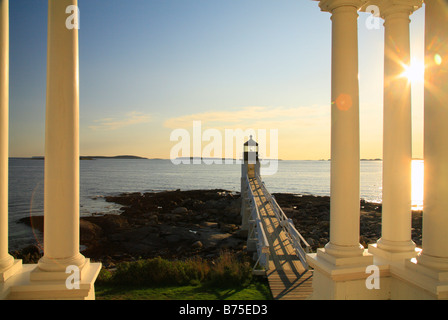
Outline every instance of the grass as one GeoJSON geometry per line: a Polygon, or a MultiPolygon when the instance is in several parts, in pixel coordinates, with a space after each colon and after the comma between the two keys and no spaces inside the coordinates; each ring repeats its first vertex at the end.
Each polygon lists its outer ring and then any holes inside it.
{"type": "Polygon", "coordinates": [[[227,300],[263,300],[272,299],[267,280],[252,276],[252,267],[246,257],[224,252],[214,261],[208,261],[197,257],[181,261],[181,260],[170,261],[161,258],[147,259],[130,262],[124,262],[119,264],[114,272],[102,270],[95,285],[96,289],[96,299],[101,300],[227,300]]]}
{"type": "Polygon", "coordinates": [[[211,287],[203,284],[195,285],[172,286],[152,287],[107,285],[103,284],[96,286],[96,299],[99,300],[268,300],[272,299],[271,293],[267,284],[260,281],[255,281],[244,287],[227,288],[211,287]]]}

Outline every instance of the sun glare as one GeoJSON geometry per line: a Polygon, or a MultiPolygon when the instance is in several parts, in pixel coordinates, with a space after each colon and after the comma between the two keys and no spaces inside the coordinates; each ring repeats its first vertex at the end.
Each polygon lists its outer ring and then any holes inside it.
{"type": "Polygon", "coordinates": [[[435,64],[439,66],[440,64],[441,66],[443,59],[442,61],[442,57],[438,54],[435,54],[434,59],[435,64]]]}
{"type": "Polygon", "coordinates": [[[410,65],[408,66],[404,66],[405,70],[402,75],[403,77],[407,78],[409,82],[424,82],[424,73],[425,67],[424,62],[418,59],[412,59],[410,65]]]}

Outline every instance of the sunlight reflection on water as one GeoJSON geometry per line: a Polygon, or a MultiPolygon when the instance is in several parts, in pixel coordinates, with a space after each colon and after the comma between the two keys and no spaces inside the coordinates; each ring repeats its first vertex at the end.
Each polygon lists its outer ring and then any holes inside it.
{"type": "Polygon", "coordinates": [[[424,164],[423,160],[413,160],[412,163],[412,210],[423,210],[423,196],[424,174],[424,164]]]}

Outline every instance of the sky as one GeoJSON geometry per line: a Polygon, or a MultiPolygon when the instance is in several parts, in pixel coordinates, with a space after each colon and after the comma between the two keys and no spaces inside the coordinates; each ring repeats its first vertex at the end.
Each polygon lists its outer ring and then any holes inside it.
{"type": "MultiPolygon", "coordinates": [[[[192,123],[200,121],[202,134],[209,129],[215,129],[222,133],[222,142],[226,144],[224,130],[253,130],[258,133],[264,130],[271,139],[275,130],[278,134],[278,158],[286,160],[330,159],[331,53],[331,14],[320,11],[317,2],[306,0],[79,0],[80,19],[79,42],[80,68],[80,155],[135,155],[151,158],[170,158],[170,151],[179,142],[170,140],[173,131],[180,129],[191,133],[191,147],[194,142],[192,123]]],[[[10,157],[40,156],[44,154],[46,81],[47,0],[10,0],[10,157]]],[[[360,12],[359,20],[360,138],[361,158],[382,158],[382,131],[384,32],[382,22],[375,28],[368,28],[369,14],[360,12]]],[[[412,85],[413,131],[413,157],[421,159],[423,151],[423,83],[416,80],[412,85]]],[[[423,61],[424,39],[424,7],[411,15],[411,54],[414,61],[423,61]]],[[[272,149],[267,148],[265,157],[269,157],[272,149]]],[[[208,144],[203,137],[201,148],[208,144]]]]}

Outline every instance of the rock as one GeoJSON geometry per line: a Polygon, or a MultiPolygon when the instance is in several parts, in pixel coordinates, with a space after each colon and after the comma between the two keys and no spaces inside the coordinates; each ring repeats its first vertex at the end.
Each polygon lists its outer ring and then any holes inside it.
{"type": "Polygon", "coordinates": [[[238,229],[238,228],[239,227],[234,224],[230,224],[222,223],[220,226],[220,228],[223,232],[228,233],[232,232],[238,229]]]}
{"type": "Polygon", "coordinates": [[[215,245],[219,242],[228,238],[232,235],[228,233],[214,233],[216,234],[212,234],[205,239],[208,243],[208,245],[215,245]]]}
{"type": "Polygon", "coordinates": [[[166,242],[170,243],[174,243],[178,242],[182,240],[181,236],[176,234],[171,234],[173,235],[169,235],[164,238],[166,241],[166,242]]]}
{"type": "Polygon", "coordinates": [[[240,230],[237,230],[234,234],[235,237],[240,239],[247,240],[248,234],[248,230],[238,229],[240,230]]]}
{"type": "Polygon", "coordinates": [[[205,227],[216,228],[218,227],[218,223],[217,222],[213,222],[205,221],[206,222],[202,222],[201,225],[205,227]]]}
{"type": "Polygon", "coordinates": [[[117,231],[118,230],[126,229],[130,227],[127,217],[120,215],[110,214],[106,214],[106,215],[98,217],[87,217],[80,219],[82,220],[86,220],[94,223],[100,226],[106,233],[113,232],[117,231]]]}
{"type": "MultiPolygon", "coordinates": [[[[218,256],[222,249],[238,251],[244,250],[248,234],[248,230],[241,230],[241,201],[240,196],[221,190],[192,190],[190,191],[177,191],[134,193],[123,194],[119,196],[107,197],[106,201],[114,202],[123,206],[121,215],[105,215],[80,218],[81,240],[87,247],[85,255],[113,266],[117,262],[133,259],[138,257],[147,258],[159,256],[170,259],[180,259],[198,255],[204,258],[218,256]]],[[[299,196],[286,194],[275,194],[275,198],[287,216],[294,221],[295,226],[310,245],[313,251],[328,243],[330,197],[320,197],[307,195],[299,196]]],[[[376,241],[381,235],[381,205],[364,202],[361,209],[361,235],[364,235],[364,242],[376,241]]],[[[417,243],[421,243],[422,214],[413,214],[412,219],[412,238],[417,243]]],[[[43,217],[27,217],[20,221],[41,230],[43,229],[43,217]]],[[[32,256],[38,255],[34,252],[32,256]]]]}
{"type": "Polygon", "coordinates": [[[325,220],[324,221],[320,221],[319,224],[321,227],[325,228],[329,228],[330,226],[330,222],[325,220]]]}
{"type": "Polygon", "coordinates": [[[226,237],[221,243],[221,248],[224,249],[235,249],[243,243],[243,241],[235,237],[226,237]]]}
{"type": "Polygon", "coordinates": [[[103,231],[101,227],[93,223],[83,219],[81,219],[80,222],[80,242],[84,244],[96,240],[94,239],[99,239],[102,235],[103,231]]]}
{"type": "Polygon", "coordinates": [[[198,240],[199,241],[194,242],[191,247],[193,249],[199,249],[203,247],[203,246],[202,242],[198,240]]]}
{"type": "Polygon", "coordinates": [[[37,245],[30,245],[21,250],[22,254],[38,255],[42,252],[39,251],[41,251],[37,245]]]}
{"type": "Polygon", "coordinates": [[[184,214],[188,213],[188,209],[184,207],[179,207],[175,208],[175,209],[171,211],[171,213],[176,214],[184,214]]]}
{"type": "Polygon", "coordinates": [[[213,209],[217,207],[217,201],[213,200],[210,200],[206,201],[203,205],[204,209],[213,209]]]}
{"type": "Polygon", "coordinates": [[[30,245],[20,250],[16,250],[10,253],[13,257],[17,259],[21,259],[23,264],[36,264],[42,256],[43,254],[38,246],[34,245],[30,245]]]}
{"type": "Polygon", "coordinates": [[[23,223],[27,225],[36,230],[43,232],[44,222],[44,217],[42,216],[28,216],[23,218],[22,218],[18,221],[21,223],[23,223]]]}
{"type": "Polygon", "coordinates": [[[316,244],[315,240],[313,238],[309,237],[306,239],[307,243],[311,246],[315,246],[316,244]]]}

